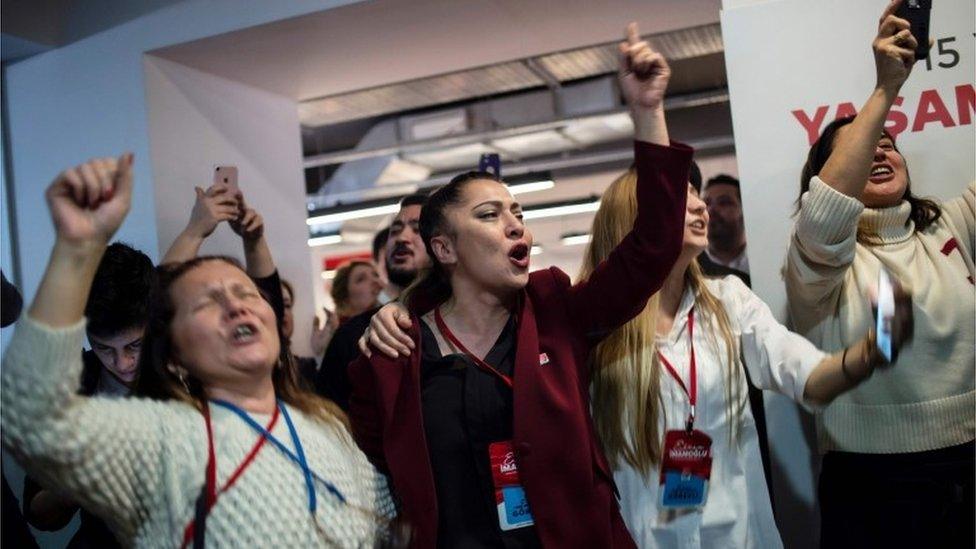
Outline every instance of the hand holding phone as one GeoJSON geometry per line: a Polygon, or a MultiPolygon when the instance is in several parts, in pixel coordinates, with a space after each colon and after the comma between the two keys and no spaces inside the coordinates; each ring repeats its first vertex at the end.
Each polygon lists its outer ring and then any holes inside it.
{"type": "Polygon", "coordinates": [[[213,182],[215,184],[227,185],[230,189],[232,197],[239,192],[238,179],[238,170],[236,166],[230,165],[225,165],[223,166],[216,166],[214,171],[213,182]]]}
{"type": "Polygon", "coordinates": [[[913,316],[911,296],[892,276],[889,271],[882,266],[880,270],[877,291],[877,300],[874,308],[875,312],[875,337],[877,350],[889,365],[896,361],[900,348],[911,339],[913,330],[913,316]]]}
{"type": "Polygon", "coordinates": [[[910,24],[910,32],[917,41],[917,46],[915,50],[915,60],[927,59],[929,51],[929,26],[932,0],[903,0],[895,12],[897,17],[907,20],[910,24]]]}

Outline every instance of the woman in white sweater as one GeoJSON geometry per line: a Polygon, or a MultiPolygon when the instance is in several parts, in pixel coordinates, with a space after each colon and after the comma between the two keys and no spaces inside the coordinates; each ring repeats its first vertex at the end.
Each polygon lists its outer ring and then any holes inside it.
{"type": "MultiPolygon", "coordinates": [[[[594,370],[592,411],[597,432],[614,467],[614,478],[620,492],[621,514],[639,547],[735,547],[770,548],[782,546],[773,516],[763,472],[755,423],[748,402],[744,367],[758,388],[777,391],[805,405],[821,406],[855,385],[881,363],[869,328],[848,348],[829,356],[778,323],[767,306],[736,277],[705,278],[695,259],[707,245],[708,212],[696,189],[689,185],[683,250],[661,290],[651,298],[641,314],[609,335],[593,352],[594,370]],[[711,439],[711,466],[706,498],[702,504],[674,508],[665,504],[666,484],[662,484],[668,461],[666,437],[686,429],[691,418],[694,428],[711,439]]],[[[635,176],[628,172],[607,188],[593,223],[593,238],[586,252],[581,277],[586,279],[626,234],[635,218],[635,176]]],[[[895,325],[898,345],[911,322],[910,299],[900,293],[895,325]]]]}
{"type": "Polygon", "coordinates": [[[827,351],[839,349],[856,340],[874,321],[868,295],[883,266],[914,291],[915,325],[913,343],[898,356],[895,367],[880,370],[816,415],[820,448],[825,453],[820,482],[823,545],[973,546],[974,439],[976,435],[974,379],[974,225],[974,187],[970,184],[963,197],[940,204],[913,196],[905,160],[884,128],[885,118],[914,64],[915,41],[907,21],[893,16],[897,1],[884,12],[874,46],[878,84],[856,117],[830,123],[811,150],[803,174],[798,216],[787,260],[786,283],[791,317],[797,330],[827,351]]]}
{"type": "Polygon", "coordinates": [[[246,273],[232,260],[218,257],[202,258],[165,271],[147,331],[143,360],[155,375],[159,399],[113,399],[77,396],[84,320],[82,315],[92,277],[109,239],[123,220],[130,206],[132,155],[117,159],[97,159],[62,173],[46,191],[57,234],[56,243],[34,302],[21,321],[5,355],[2,372],[3,444],[41,482],[56,487],[107,521],[123,545],[144,547],[213,546],[365,546],[383,538],[394,511],[386,484],[351,441],[343,417],[323,401],[298,389],[294,364],[286,360],[273,311],[246,273]]]}

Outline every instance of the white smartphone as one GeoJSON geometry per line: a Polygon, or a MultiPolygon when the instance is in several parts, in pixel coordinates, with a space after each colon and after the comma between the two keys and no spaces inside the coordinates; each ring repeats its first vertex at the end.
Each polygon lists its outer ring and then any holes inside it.
{"type": "Polygon", "coordinates": [[[879,350],[888,362],[893,361],[893,336],[892,332],[895,312],[895,306],[894,289],[890,273],[882,266],[879,272],[877,312],[876,319],[876,344],[879,350]]]}

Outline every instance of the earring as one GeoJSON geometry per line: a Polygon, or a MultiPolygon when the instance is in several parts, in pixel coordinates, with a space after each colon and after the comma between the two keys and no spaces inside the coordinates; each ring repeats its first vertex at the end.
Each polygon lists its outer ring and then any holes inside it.
{"type": "Polygon", "coordinates": [[[187,394],[191,394],[191,392],[187,380],[187,373],[185,369],[179,366],[169,365],[168,368],[171,374],[175,375],[183,386],[187,394]]]}
{"type": "Polygon", "coordinates": [[[189,386],[187,382],[185,373],[182,370],[178,372],[178,378],[183,386],[187,394],[191,394],[191,392],[189,386]]]}

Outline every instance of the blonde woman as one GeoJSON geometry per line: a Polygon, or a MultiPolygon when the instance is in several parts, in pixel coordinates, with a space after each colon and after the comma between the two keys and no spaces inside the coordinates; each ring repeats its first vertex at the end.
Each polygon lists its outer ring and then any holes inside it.
{"type": "MultiPolygon", "coordinates": [[[[777,547],[782,545],[773,517],[763,473],[754,421],[748,405],[744,366],[758,388],[776,391],[807,405],[825,404],[852,387],[881,364],[871,332],[841,352],[828,356],[777,322],[766,305],[737,278],[705,279],[695,259],[707,245],[708,213],[696,190],[689,184],[682,252],[660,291],[652,297],[641,314],[609,335],[593,352],[592,412],[597,430],[614,470],[624,521],[640,547],[777,547]],[[710,440],[710,470],[703,474],[709,483],[699,502],[666,502],[662,487],[662,464],[668,462],[671,449],[664,440],[690,430],[710,440]]],[[[605,193],[593,224],[593,239],[586,252],[581,278],[586,280],[628,232],[636,217],[635,175],[631,171],[615,181],[605,193]]],[[[901,294],[895,323],[898,342],[910,329],[910,302],[901,294]]]]}

